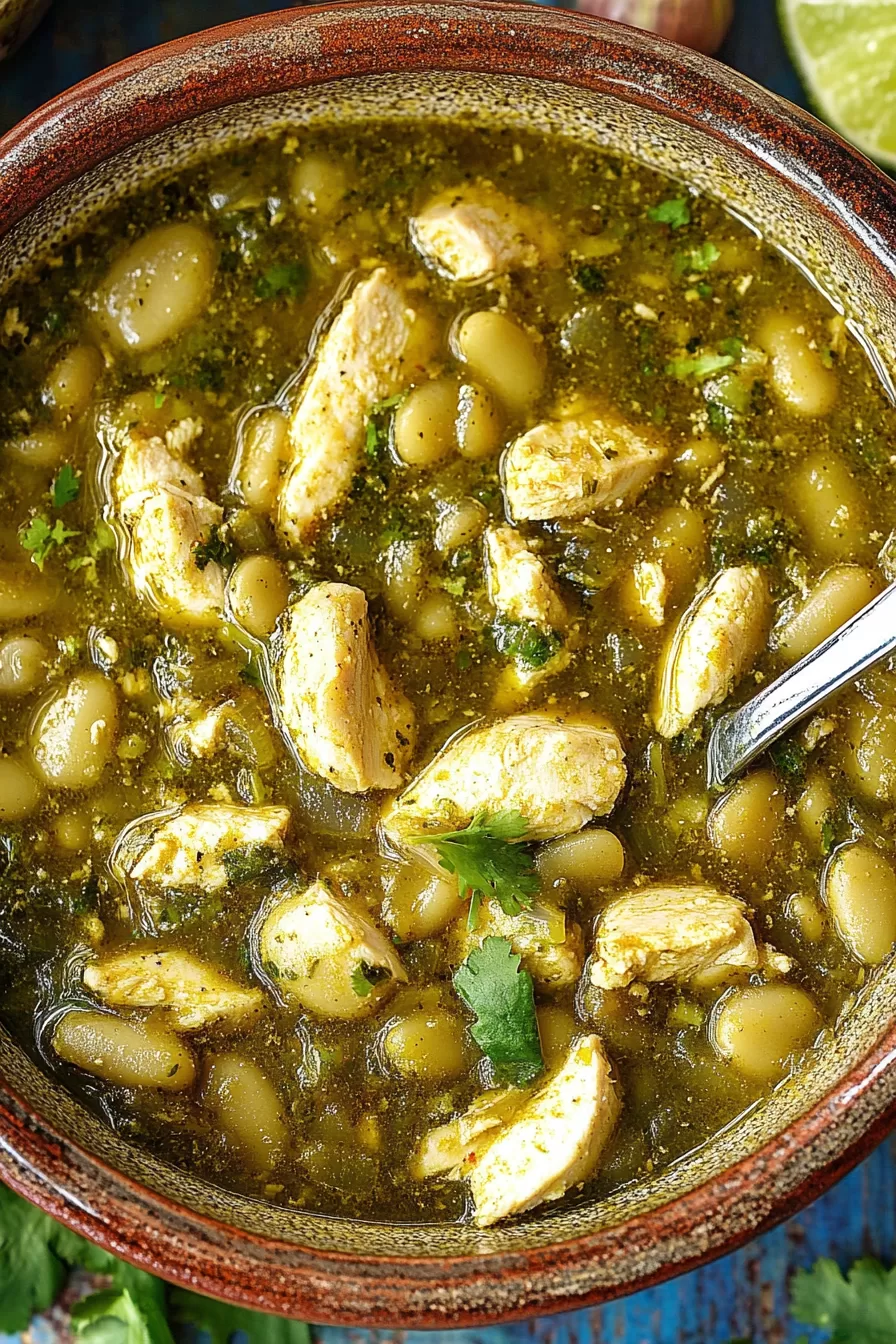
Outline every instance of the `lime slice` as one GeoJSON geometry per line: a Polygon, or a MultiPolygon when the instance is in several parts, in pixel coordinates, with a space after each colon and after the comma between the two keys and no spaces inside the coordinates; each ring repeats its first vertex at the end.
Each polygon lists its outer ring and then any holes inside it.
{"type": "Polygon", "coordinates": [[[896,169],[896,0],[779,0],[779,13],[786,40],[818,113],[849,141],[887,168],[896,169]]]}

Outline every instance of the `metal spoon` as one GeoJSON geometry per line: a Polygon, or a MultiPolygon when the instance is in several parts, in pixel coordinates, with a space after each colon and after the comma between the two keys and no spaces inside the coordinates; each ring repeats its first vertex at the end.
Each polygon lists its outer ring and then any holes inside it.
{"type": "Polygon", "coordinates": [[[710,789],[719,789],[740,773],[758,756],[827,698],[888,655],[896,651],[896,586],[895,582],[820,645],[742,706],[721,716],[712,728],[707,747],[707,778],[710,789]]]}

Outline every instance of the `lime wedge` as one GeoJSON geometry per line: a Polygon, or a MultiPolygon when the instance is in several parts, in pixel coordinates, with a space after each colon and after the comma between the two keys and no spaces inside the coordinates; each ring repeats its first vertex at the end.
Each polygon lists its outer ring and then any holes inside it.
{"type": "Polygon", "coordinates": [[[818,114],[847,139],[886,168],[896,169],[896,0],[779,0],[779,12],[785,38],[818,114]]]}

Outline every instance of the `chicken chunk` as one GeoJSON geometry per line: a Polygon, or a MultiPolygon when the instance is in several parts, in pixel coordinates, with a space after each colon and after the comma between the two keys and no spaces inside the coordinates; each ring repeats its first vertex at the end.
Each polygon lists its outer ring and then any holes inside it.
{"type": "Polygon", "coordinates": [[[445,190],[431,201],[410,223],[411,240],[422,256],[444,276],[453,282],[477,282],[512,271],[559,264],[560,248],[554,227],[542,212],[513,200],[485,180],[445,190]]]}
{"type": "Polygon", "coordinates": [[[260,960],[285,997],[323,1016],[346,1020],[365,1017],[373,1013],[399,982],[405,983],[408,977],[392,943],[367,917],[337,897],[326,883],[318,880],[305,890],[285,897],[268,914],[260,931],[259,948],[260,960]]]}
{"type": "Polygon", "coordinates": [[[659,629],[664,624],[666,605],[668,594],[668,582],[662,564],[654,560],[641,560],[635,564],[632,573],[632,587],[630,608],[632,616],[646,626],[659,629]]]}
{"type": "Polygon", "coordinates": [[[218,622],[223,611],[225,574],[220,565],[212,559],[202,567],[197,563],[196,549],[223,520],[223,509],[205,496],[203,477],[183,460],[183,452],[193,444],[203,429],[200,421],[186,419],[171,426],[164,437],[148,435],[136,428],[118,436],[119,454],[112,467],[112,498],[115,513],[130,539],[125,562],[134,591],[172,624],[201,625],[218,622]]]}
{"type": "Polygon", "coordinates": [[[545,563],[516,529],[508,526],[497,526],[488,528],[484,538],[486,578],[489,598],[499,614],[514,622],[530,622],[550,629],[561,629],[567,624],[567,611],[561,594],[545,563]]]}
{"type": "Polygon", "coordinates": [[[588,517],[601,509],[617,509],[631,501],[664,466],[668,448],[653,428],[634,428],[610,410],[593,410],[564,419],[542,422],[512,442],[504,460],[504,490],[510,516],[514,521],[588,517]]]}
{"type": "Polygon", "coordinates": [[[361,457],[367,419],[374,406],[398,393],[423,371],[429,352],[424,334],[425,319],[415,310],[397,276],[386,267],[379,267],[356,285],[317,348],[315,360],[302,388],[289,425],[291,460],[284,475],[277,508],[279,530],[288,543],[296,545],[309,538],[319,524],[349,491],[361,457]]]}
{"type": "Polygon", "coordinates": [[[454,738],[387,809],[382,822],[385,837],[400,849],[419,834],[464,828],[479,811],[518,810],[526,820],[530,839],[548,839],[576,831],[594,818],[610,813],[626,779],[623,747],[614,729],[583,721],[571,721],[531,712],[479,725],[454,738]]]}
{"type": "Polygon", "coordinates": [[[540,901],[530,909],[513,916],[507,915],[496,900],[488,899],[481,903],[476,930],[468,930],[466,915],[454,925],[450,945],[452,960],[458,963],[464,960],[471,950],[489,936],[506,939],[540,988],[547,990],[559,989],[575,983],[581,973],[584,960],[584,942],[580,926],[569,918],[563,910],[551,901],[540,901]]]}
{"type": "Polygon", "coordinates": [[[149,844],[129,869],[131,878],[137,882],[151,882],[166,888],[201,888],[207,892],[217,891],[227,885],[229,879],[225,859],[227,852],[237,849],[269,848],[282,850],[290,818],[289,809],[273,806],[250,807],[217,804],[192,804],[154,829],[149,844]]]}
{"type": "Polygon", "coordinates": [[[412,1162],[411,1171],[419,1176],[446,1171],[445,1162],[460,1154],[460,1160],[449,1169],[454,1179],[468,1178],[474,1205],[474,1223],[485,1228],[504,1218],[558,1198],[591,1176],[617,1123],[621,1105],[602,1043],[595,1034],[574,1039],[561,1066],[540,1088],[511,1110],[512,1094],[494,1094],[481,1100],[455,1125],[456,1135],[445,1125],[425,1138],[412,1162]]]}
{"type": "Polygon", "coordinates": [[[710,969],[755,970],[760,966],[760,955],[742,902],[707,886],[655,886],[628,893],[610,903],[598,923],[591,973],[592,984],[605,989],[624,987],[637,980],[646,983],[689,979],[710,969]]]}
{"type": "Polygon", "coordinates": [[[422,1180],[453,1172],[456,1179],[462,1175],[462,1168],[474,1141],[506,1124],[520,1108],[527,1095],[519,1089],[509,1088],[487,1092],[475,1100],[464,1114],[428,1132],[419,1143],[409,1163],[409,1172],[413,1180],[422,1180]]]}
{"type": "Polygon", "coordinates": [[[371,789],[394,789],[402,783],[415,741],[415,715],[410,701],[392,682],[374,647],[365,594],[359,588],[337,583],[321,583],[310,590],[289,612],[277,674],[283,725],[295,749],[308,768],[344,792],[359,793],[371,789]]]}
{"type": "Polygon", "coordinates": [[[701,709],[722,702],[764,646],[770,622],[770,598],[766,579],[759,568],[748,566],[720,570],[708,587],[701,592],[680,619],[660,663],[653,714],[658,733],[670,739],[680,735],[701,709]]]}
{"type": "Polygon", "coordinates": [[[85,986],[106,1003],[117,1007],[165,1009],[173,1029],[186,1032],[198,1031],[222,1022],[229,1027],[243,1026],[259,1015],[265,1005],[262,990],[243,988],[208,964],[185,952],[174,950],[155,950],[150,952],[126,952],[89,965],[84,970],[83,978],[85,986]]]}

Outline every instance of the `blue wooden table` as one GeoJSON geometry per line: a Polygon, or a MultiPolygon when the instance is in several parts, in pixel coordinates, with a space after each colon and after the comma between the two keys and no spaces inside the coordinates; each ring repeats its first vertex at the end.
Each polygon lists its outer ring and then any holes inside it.
{"type": "MultiPolygon", "coordinates": [[[[445,1344],[520,1344],[527,1340],[563,1344],[723,1344],[733,1340],[750,1340],[752,1344],[790,1344],[805,1332],[787,1319],[787,1279],[794,1269],[826,1254],[846,1265],[862,1254],[872,1254],[891,1264],[896,1258],[896,1139],[882,1145],[864,1164],[802,1214],[733,1255],[710,1266],[610,1306],[508,1327],[442,1334],[445,1344]]],[[[0,130],[5,130],[39,103],[98,69],[133,52],[204,27],[275,8],[278,0],[117,0],[57,0],[51,15],[16,57],[0,69],[0,130]]],[[[740,70],[793,100],[804,98],[777,31],[773,0],[738,0],[737,20],[722,55],[740,70]]],[[[319,1344],[384,1344],[396,1337],[386,1331],[317,1330],[319,1344]]],[[[414,1333],[402,1337],[406,1344],[423,1344],[433,1336],[414,1333]]],[[[813,1344],[822,1336],[810,1331],[813,1344]]]]}

